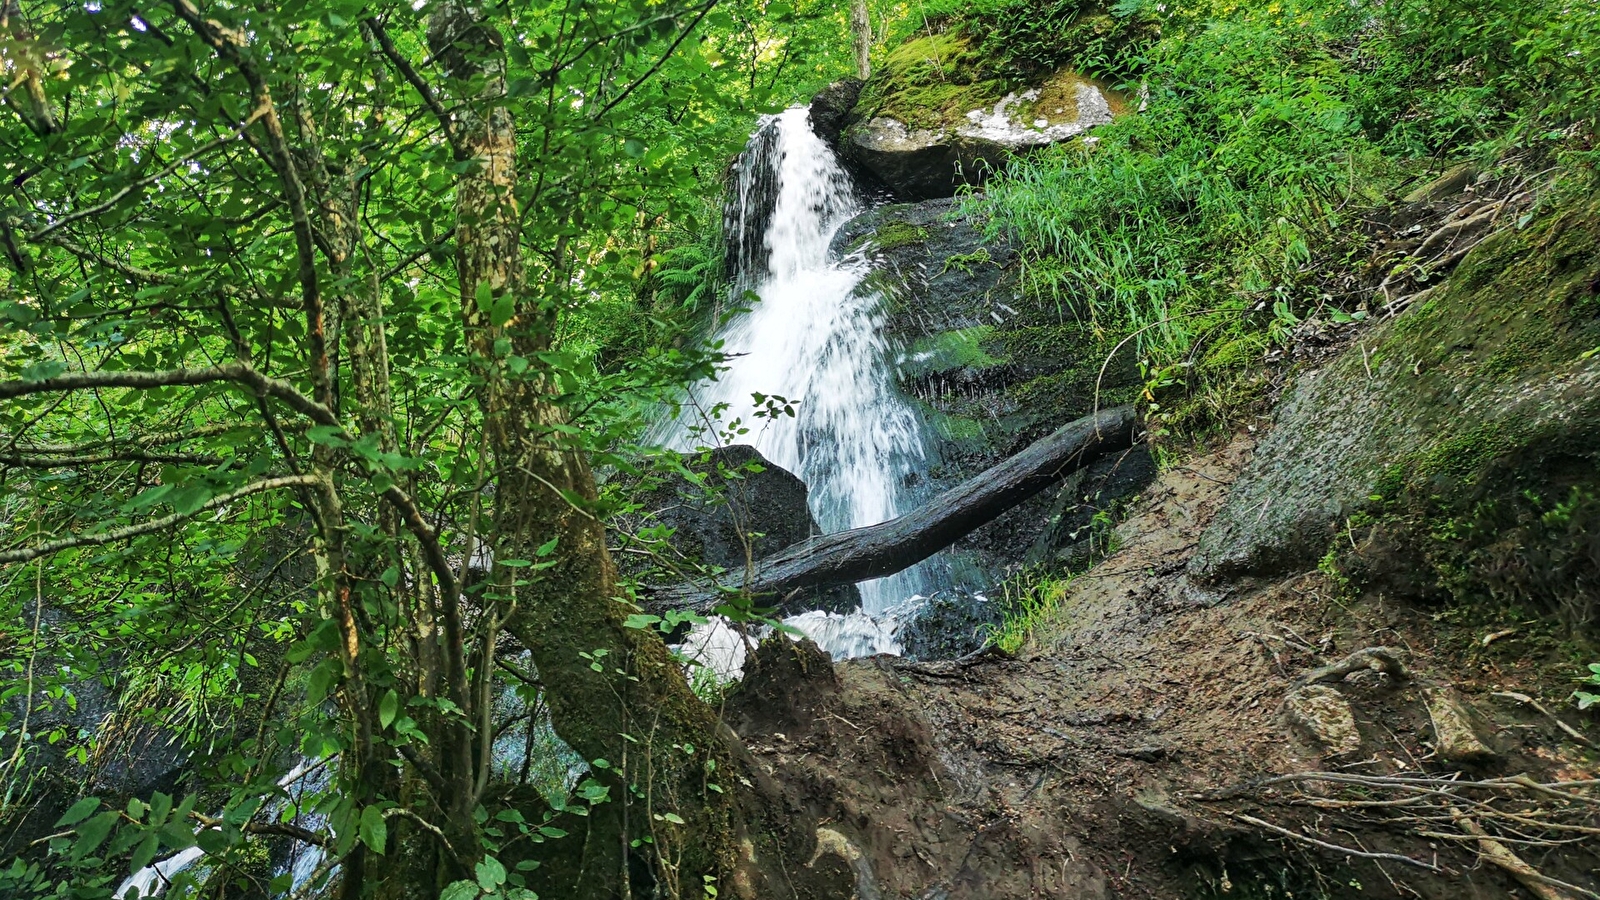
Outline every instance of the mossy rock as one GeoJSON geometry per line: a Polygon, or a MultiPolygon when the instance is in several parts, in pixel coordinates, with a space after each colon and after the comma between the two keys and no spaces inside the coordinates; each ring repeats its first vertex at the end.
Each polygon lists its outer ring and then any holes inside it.
{"type": "Polygon", "coordinates": [[[1393,321],[1373,328],[1323,371],[1300,374],[1277,415],[1277,420],[1198,548],[1189,571],[1202,580],[1274,574],[1315,563],[1333,543],[1379,524],[1388,530],[1384,551],[1404,558],[1382,568],[1420,570],[1421,580],[1469,600],[1493,595],[1561,608],[1576,624],[1591,618],[1600,600],[1600,541],[1572,523],[1600,518],[1600,429],[1600,204],[1570,206],[1524,229],[1500,231],[1474,249],[1447,282],[1393,321]],[[1562,560],[1561,584],[1549,583],[1531,557],[1562,560]],[[1538,545],[1511,549],[1506,542],[1538,545]]]}
{"type": "Polygon", "coordinates": [[[843,153],[903,197],[914,200],[951,196],[961,184],[979,184],[1015,153],[1073,138],[1124,110],[1121,98],[1106,86],[1063,67],[1026,81],[1000,76],[987,66],[974,41],[958,30],[917,36],[893,50],[862,90],[841,137],[843,153]]]}
{"type": "MultiPolygon", "coordinates": [[[[1030,300],[1018,287],[1016,255],[1005,236],[991,235],[953,200],[940,199],[877,208],[845,224],[833,238],[835,255],[865,255],[872,268],[867,281],[885,297],[885,331],[894,346],[899,387],[914,400],[935,438],[935,456],[919,489],[930,495],[974,476],[1064,424],[1091,412],[1099,382],[1101,407],[1130,401],[1141,383],[1131,354],[1120,354],[1100,377],[1107,353],[1123,335],[1103,335],[1062,309],[1030,300]]],[[[1018,566],[1030,551],[1048,558],[1077,533],[1076,519],[1094,512],[1083,498],[1101,491],[1046,492],[956,545],[957,555],[992,574],[1018,566]]],[[[1121,471],[1142,473],[1136,478],[1112,478],[1109,490],[1136,490],[1144,469],[1130,466],[1121,471]]]]}

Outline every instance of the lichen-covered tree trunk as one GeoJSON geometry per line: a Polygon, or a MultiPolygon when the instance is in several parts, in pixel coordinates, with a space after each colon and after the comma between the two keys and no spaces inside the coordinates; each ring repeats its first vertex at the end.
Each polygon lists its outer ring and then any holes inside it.
{"type": "MultiPolygon", "coordinates": [[[[429,44],[458,89],[457,140],[474,165],[457,183],[457,262],[464,328],[477,363],[487,447],[493,458],[494,506],[489,538],[495,561],[489,593],[496,594],[504,626],[532,653],[557,733],[588,760],[605,760],[594,772],[609,787],[609,798],[588,816],[580,866],[560,868],[573,883],[546,885],[545,891],[562,897],[704,896],[707,879],[724,880],[747,860],[739,797],[751,783],[737,739],[693,693],[658,634],[624,625],[630,607],[619,601],[615,570],[606,548],[603,526],[588,509],[596,487],[584,453],[559,433],[567,418],[553,396],[554,384],[537,360],[550,348],[554,313],[524,281],[518,209],[516,124],[499,100],[506,90],[498,35],[458,2],[437,7],[429,22],[429,44]],[[537,559],[553,564],[535,573],[513,563],[537,559]],[[505,364],[513,356],[533,363],[519,375],[505,364]]],[[[748,874],[739,881],[754,889],[748,874]]]]}
{"type": "Polygon", "coordinates": [[[857,76],[863,80],[869,78],[871,73],[870,54],[872,38],[872,31],[867,4],[867,0],[852,0],[850,18],[857,72],[857,76]]]}

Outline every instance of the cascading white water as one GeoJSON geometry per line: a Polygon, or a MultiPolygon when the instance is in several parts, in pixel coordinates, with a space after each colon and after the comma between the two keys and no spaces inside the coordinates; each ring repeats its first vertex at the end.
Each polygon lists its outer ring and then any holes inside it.
{"type": "MultiPolygon", "coordinates": [[[[810,130],[805,108],[794,108],[766,120],[738,161],[727,224],[737,290],[756,294],[751,310],[730,323],[719,336],[731,360],[716,380],[695,386],[682,416],[658,434],[664,444],[682,451],[726,441],[716,433],[736,420],[750,431],[730,441],[753,444],[769,461],[798,475],[808,485],[812,511],[822,529],[829,533],[883,522],[904,512],[904,478],[919,468],[926,454],[919,419],[895,389],[883,327],[882,297],[863,284],[869,268],[863,258],[829,262],[828,243],[839,226],[862,211],[850,181],[831,149],[810,130]],[[753,394],[781,397],[796,403],[794,417],[758,418],[753,394]],[[709,413],[726,403],[720,426],[711,422],[709,413]]],[[[923,588],[916,569],[862,584],[863,613],[873,617],[896,607],[923,588]]]]}

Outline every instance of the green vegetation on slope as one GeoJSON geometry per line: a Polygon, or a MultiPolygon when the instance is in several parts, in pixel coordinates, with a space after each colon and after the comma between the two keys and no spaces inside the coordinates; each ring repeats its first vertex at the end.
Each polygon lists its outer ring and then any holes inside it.
{"type": "MultiPolygon", "coordinates": [[[[1365,293],[1339,289],[1340,277],[1358,267],[1366,240],[1361,218],[1437,157],[1472,156],[1491,164],[1517,152],[1522,161],[1555,159],[1576,171],[1589,172],[1600,96],[1600,12],[1556,2],[1347,3],[1342,0],[1294,0],[1274,4],[1178,3],[1162,15],[1160,37],[1122,64],[1130,91],[1143,93],[1142,110],[1098,130],[1094,141],[1072,143],[1020,160],[969,204],[1022,242],[1029,300],[1090,321],[1110,336],[1133,335],[1152,387],[1186,386],[1160,395],[1176,399],[1173,426],[1189,432],[1213,427],[1253,399],[1262,352],[1305,318],[1361,314],[1365,293]]],[[[1144,7],[1122,6],[1116,14],[1137,17],[1144,7]]]]}

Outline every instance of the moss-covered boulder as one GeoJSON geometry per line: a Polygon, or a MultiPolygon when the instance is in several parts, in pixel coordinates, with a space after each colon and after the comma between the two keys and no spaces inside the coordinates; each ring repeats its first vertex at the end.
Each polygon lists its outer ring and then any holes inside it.
{"type": "Polygon", "coordinates": [[[863,88],[841,136],[841,150],[847,158],[872,173],[903,198],[916,200],[951,196],[960,184],[978,184],[1013,154],[1075,137],[1123,110],[1120,98],[1105,86],[1064,67],[1028,80],[996,75],[968,36],[958,30],[919,36],[897,47],[863,88]]]}
{"type": "Polygon", "coordinates": [[[1450,278],[1395,319],[1372,329],[1324,370],[1302,374],[1288,393],[1275,423],[1197,550],[1189,571],[1201,580],[1274,574],[1316,562],[1334,548],[1369,548],[1364,565],[1373,574],[1379,569],[1421,591],[1442,588],[1467,599],[1490,597],[1566,614],[1576,624],[1593,620],[1600,598],[1600,456],[1600,205],[1578,205],[1488,238],[1470,253],[1450,278]]]}

